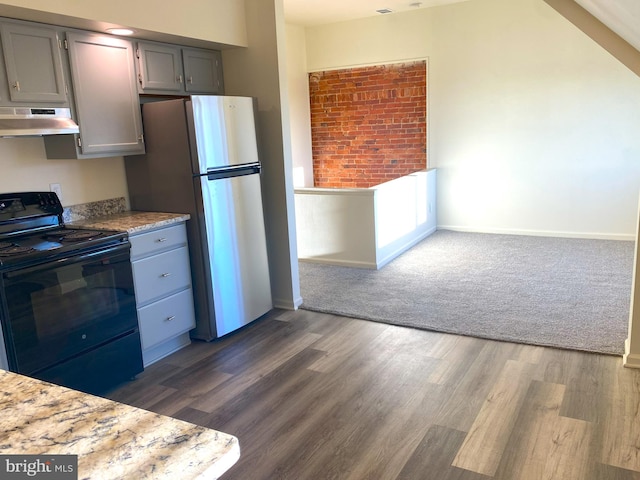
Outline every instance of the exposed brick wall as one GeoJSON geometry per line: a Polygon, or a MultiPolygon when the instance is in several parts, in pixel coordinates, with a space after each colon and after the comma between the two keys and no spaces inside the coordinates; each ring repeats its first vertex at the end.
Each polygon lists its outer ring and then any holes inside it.
{"type": "Polygon", "coordinates": [[[422,61],[309,73],[314,183],[315,187],[367,188],[426,168],[426,63],[422,61]]]}

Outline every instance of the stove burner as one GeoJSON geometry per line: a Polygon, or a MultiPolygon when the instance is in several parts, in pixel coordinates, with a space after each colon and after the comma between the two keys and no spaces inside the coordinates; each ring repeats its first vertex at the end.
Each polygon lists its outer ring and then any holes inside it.
{"type": "Polygon", "coordinates": [[[63,241],[76,241],[88,239],[97,237],[101,236],[101,232],[87,231],[78,231],[76,232],[72,232],[64,235],[62,238],[63,241]]]}
{"type": "Polygon", "coordinates": [[[45,238],[52,239],[56,240],[60,242],[76,242],[84,240],[88,240],[102,236],[102,232],[96,231],[88,231],[78,230],[76,231],[70,231],[56,232],[45,236],[45,238]]]}
{"type": "MultiPolygon", "coordinates": [[[[30,247],[7,244],[11,246],[4,248],[0,248],[0,257],[5,257],[24,254],[25,253],[33,251],[34,249],[30,247]]],[[[0,244],[1,245],[7,245],[6,244],[0,244]]]]}

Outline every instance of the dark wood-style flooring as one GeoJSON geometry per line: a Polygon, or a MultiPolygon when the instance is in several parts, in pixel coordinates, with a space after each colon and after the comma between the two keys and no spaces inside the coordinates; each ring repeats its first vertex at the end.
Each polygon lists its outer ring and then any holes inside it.
{"type": "Polygon", "coordinates": [[[274,312],[236,333],[212,343],[197,342],[149,367],[137,379],[112,392],[108,398],[238,436],[241,448],[240,461],[223,476],[224,480],[285,479],[396,479],[473,480],[490,479],[617,480],[640,479],[640,371],[622,368],[620,357],[601,355],[454,336],[300,310],[274,312]]]}

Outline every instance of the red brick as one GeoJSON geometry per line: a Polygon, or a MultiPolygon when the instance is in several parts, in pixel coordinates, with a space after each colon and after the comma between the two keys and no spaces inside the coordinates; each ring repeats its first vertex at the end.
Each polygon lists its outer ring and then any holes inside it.
{"type": "Polygon", "coordinates": [[[365,67],[324,72],[315,72],[309,75],[309,84],[311,100],[311,124],[313,148],[315,185],[327,187],[368,187],[426,168],[426,62],[407,62],[399,64],[365,67]]]}

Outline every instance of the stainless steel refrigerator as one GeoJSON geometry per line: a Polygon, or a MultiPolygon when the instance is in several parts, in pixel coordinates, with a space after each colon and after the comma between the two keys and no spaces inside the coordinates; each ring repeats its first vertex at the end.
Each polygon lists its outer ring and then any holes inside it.
{"type": "Polygon", "coordinates": [[[196,326],[191,337],[208,340],[225,335],[260,317],[272,308],[272,302],[262,203],[259,160],[255,127],[255,100],[247,97],[211,96],[192,96],[187,98],[149,102],[142,105],[146,154],[124,157],[131,208],[135,210],[189,213],[191,217],[187,224],[196,317],[196,326]]]}

